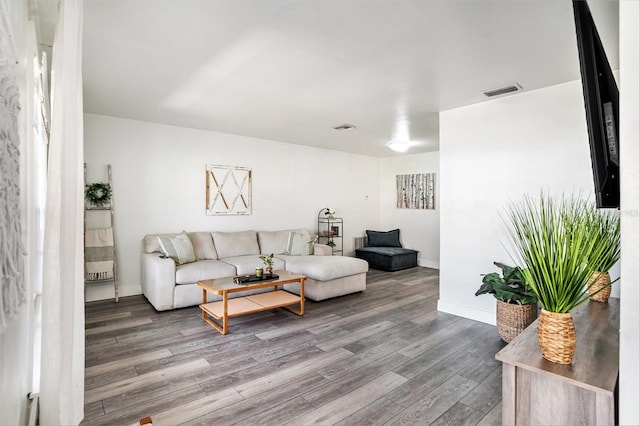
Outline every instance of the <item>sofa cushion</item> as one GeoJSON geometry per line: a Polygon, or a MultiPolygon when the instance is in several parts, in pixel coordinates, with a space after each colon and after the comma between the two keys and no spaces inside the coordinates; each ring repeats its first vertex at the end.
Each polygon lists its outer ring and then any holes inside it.
{"type": "Polygon", "coordinates": [[[191,241],[185,232],[184,232],[172,237],[159,236],[158,238],[160,246],[164,255],[173,259],[176,265],[180,265],[196,261],[195,255],[191,241]]]}
{"type": "Polygon", "coordinates": [[[236,269],[234,266],[219,260],[198,260],[200,261],[176,266],[176,284],[190,284],[202,280],[236,275],[236,269]]]}
{"type": "Polygon", "coordinates": [[[285,254],[287,249],[288,235],[289,237],[289,230],[282,230],[280,231],[258,231],[258,240],[261,254],[265,254],[267,255],[272,253],[277,254],[285,254]]]}
{"type": "Polygon", "coordinates": [[[217,253],[212,239],[211,233],[207,232],[189,232],[188,235],[192,243],[197,260],[210,259],[218,259],[217,253]]]}
{"type": "Polygon", "coordinates": [[[239,231],[237,232],[212,232],[213,240],[219,259],[237,256],[250,255],[260,255],[256,231],[239,231]]]}
{"type": "Polygon", "coordinates": [[[313,243],[315,243],[317,239],[317,235],[311,235],[305,230],[301,231],[290,231],[288,236],[287,249],[286,254],[294,256],[301,255],[308,255],[313,254],[313,243]]]}
{"type": "MultiPolygon", "coordinates": [[[[259,257],[255,255],[247,255],[243,256],[237,256],[219,259],[235,267],[237,275],[241,275],[254,274],[256,268],[265,267],[265,265],[259,257]]],[[[285,264],[282,259],[274,257],[273,270],[284,269],[285,264]]]]}
{"type": "Polygon", "coordinates": [[[290,272],[301,274],[318,281],[325,281],[366,272],[368,271],[368,265],[366,261],[350,257],[336,256],[314,256],[283,256],[286,263],[286,270],[290,272]]]}
{"type": "Polygon", "coordinates": [[[400,233],[400,229],[395,229],[390,231],[384,232],[368,230],[365,231],[367,235],[367,246],[380,247],[402,247],[399,237],[400,233]]]}

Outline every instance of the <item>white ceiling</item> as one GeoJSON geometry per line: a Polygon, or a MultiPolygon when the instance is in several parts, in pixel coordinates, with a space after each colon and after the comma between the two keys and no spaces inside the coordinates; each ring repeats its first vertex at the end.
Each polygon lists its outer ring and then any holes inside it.
{"type": "MultiPolygon", "coordinates": [[[[438,112],[487,100],[482,91],[518,82],[526,92],[580,78],[571,0],[214,0],[85,0],[83,53],[84,107],[86,112],[255,137],[380,157],[396,155],[385,146],[393,138],[401,124],[407,122],[412,154],[438,150],[438,112]],[[331,128],[344,123],[354,124],[358,129],[342,133],[331,128]]],[[[590,5],[614,69],[618,63],[618,1],[590,1],[590,5]]]]}

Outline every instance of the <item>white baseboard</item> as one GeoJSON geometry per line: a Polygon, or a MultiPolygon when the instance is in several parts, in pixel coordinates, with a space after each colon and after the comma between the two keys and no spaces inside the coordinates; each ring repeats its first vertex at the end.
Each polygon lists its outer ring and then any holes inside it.
{"type": "Polygon", "coordinates": [[[440,269],[440,266],[439,261],[427,260],[418,259],[418,265],[424,267],[435,269],[440,269]]]}
{"type": "MultiPolygon", "coordinates": [[[[107,283],[94,283],[86,285],[86,302],[114,299],[114,287],[112,281],[107,283]]],[[[141,286],[127,287],[129,286],[119,286],[119,297],[122,297],[142,294],[141,286]]]]}
{"type": "Polygon", "coordinates": [[[496,325],[495,312],[490,312],[446,301],[439,299],[437,309],[438,311],[447,313],[492,325],[496,325]]]}

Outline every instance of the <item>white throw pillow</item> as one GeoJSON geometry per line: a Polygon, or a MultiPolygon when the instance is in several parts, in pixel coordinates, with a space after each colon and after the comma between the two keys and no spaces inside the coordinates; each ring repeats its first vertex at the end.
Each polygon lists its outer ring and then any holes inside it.
{"type": "Polygon", "coordinates": [[[298,231],[290,231],[289,235],[286,254],[295,256],[300,255],[309,255],[313,254],[313,244],[317,239],[317,235],[311,235],[306,231],[296,232],[298,231]]]}
{"type": "Polygon", "coordinates": [[[187,234],[184,232],[172,237],[159,236],[158,238],[161,249],[164,255],[170,257],[178,265],[194,262],[196,261],[194,250],[190,239],[187,234]]]}

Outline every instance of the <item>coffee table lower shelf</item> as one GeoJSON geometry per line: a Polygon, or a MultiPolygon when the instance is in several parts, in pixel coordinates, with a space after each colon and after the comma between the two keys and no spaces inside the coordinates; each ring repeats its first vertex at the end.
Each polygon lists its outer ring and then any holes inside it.
{"type": "Polygon", "coordinates": [[[227,323],[226,319],[252,313],[283,307],[299,315],[303,315],[304,303],[301,297],[283,290],[278,290],[269,292],[234,298],[226,300],[226,318],[225,317],[225,300],[217,301],[199,305],[202,312],[203,320],[223,334],[227,334],[227,323]],[[301,309],[297,310],[289,308],[289,306],[299,304],[301,309]],[[219,325],[214,319],[223,322],[219,325]]]}

